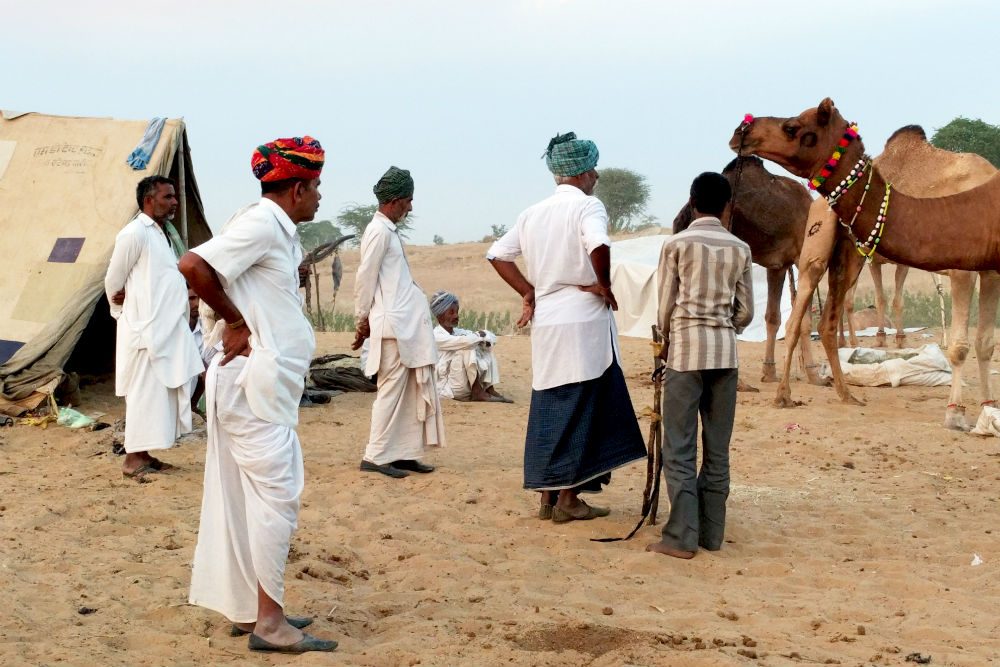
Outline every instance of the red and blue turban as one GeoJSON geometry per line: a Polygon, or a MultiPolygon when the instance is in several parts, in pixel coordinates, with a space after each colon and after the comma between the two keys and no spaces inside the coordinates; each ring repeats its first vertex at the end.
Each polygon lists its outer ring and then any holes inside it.
{"type": "Polygon", "coordinates": [[[279,139],[257,147],[252,156],[251,161],[252,170],[255,177],[262,182],[272,182],[295,178],[307,180],[318,178],[324,165],[325,153],[318,140],[308,136],[279,139]]]}

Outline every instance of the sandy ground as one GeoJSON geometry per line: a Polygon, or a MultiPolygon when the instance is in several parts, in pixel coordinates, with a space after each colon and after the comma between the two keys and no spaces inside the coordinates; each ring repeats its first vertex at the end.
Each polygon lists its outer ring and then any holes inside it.
{"type": "MultiPolygon", "coordinates": [[[[301,429],[307,476],[304,505],[287,572],[289,612],[315,615],[315,634],[340,640],[337,653],[288,657],[247,654],[246,639],[229,638],[223,617],[185,604],[201,496],[204,437],[194,437],[163,457],[181,467],[141,485],[121,477],[106,434],[21,426],[0,430],[0,582],[6,602],[0,616],[0,665],[163,665],[566,666],[901,665],[914,652],[933,657],[932,665],[1000,665],[998,570],[1000,563],[1000,441],[944,431],[940,426],[948,388],[860,389],[867,407],[843,407],[830,389],[793,384],[793,391],[806,405],[788,411],[771,407],[774,385],[764,385],[762,394],[740,394],[732,454],[732,487],[726,545],[685,562],[643,552],[660,527],[645,527],[633,541],[599,545],[589,538],[626,535],[637,519],[646,472],[642,462],[623,469],[599,501],[613,508],[609,518],[560,526],[534,518],[536,497],[521,489],[521,458],[530,387],[530,340],[518,335],[501,339],[502,390],[517,401],[514,405],[445,403],[449,445],[430,454],[439,471],[398,481],[358,472],[373,395],[351,394],[303,411],[301,429]]],[[[651,403],[649,346],[643,340],[623,339],[623,363],[637,414],[651,403]]],[[[87,390],[83,411],[122,414],[107,382],[87,390]]],[[[757,379],[763,345],[740,344],[748,379],[757,379]]],[[[320,334],[318,352],[345,351],[350,334],[320,334]]]]}

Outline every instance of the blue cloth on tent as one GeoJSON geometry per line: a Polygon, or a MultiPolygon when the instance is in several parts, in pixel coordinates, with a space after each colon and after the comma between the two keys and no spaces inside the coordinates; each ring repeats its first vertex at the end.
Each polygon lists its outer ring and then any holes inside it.
{"type": "Polygon", "coordinates": [[[127,158],[126,161],[134,170],[141,170],[146,168],[156,147],[165,124],[166,118],[162,117],[156,117],[151,120],[148,125],[140,142],[127,158]]]}

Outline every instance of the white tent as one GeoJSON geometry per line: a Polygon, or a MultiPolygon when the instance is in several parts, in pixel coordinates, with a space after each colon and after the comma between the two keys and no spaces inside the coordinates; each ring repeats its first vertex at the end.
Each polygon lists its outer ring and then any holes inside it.
{"type": "MultiPolygon", "coordinates": [[[[611,249],[611,268],[612,288],[620,308],[615,315],[619,335],[644,338],[651,338],[651,326],[656,323],[658,304],[658,288],[657,271],[661,248],[668,235],[656,235],[613,242],[611,249]]],[[[766,340],[766,329],[764,320],[767,298],[766,269],[753,264],[754,320],[738,338],[745,341],[760,342],[766,340]]],[[[789,286],[786,281],[781,301],[782,322],[777,337],[783,339],[785,324],[791,312],[791,296],[789,286]]]]}

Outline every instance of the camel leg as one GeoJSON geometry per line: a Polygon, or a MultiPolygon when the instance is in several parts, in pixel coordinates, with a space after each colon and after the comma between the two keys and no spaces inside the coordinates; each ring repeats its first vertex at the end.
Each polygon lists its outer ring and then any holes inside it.
{"type": "Polygon", "coordinates": [[[951,340],[948,350],[948,357],[952,367],[952,382],[944,422],[946,428],[967,432],[972,427],[966,422],[965,412],[966,408],[962,403],[962,380],[964,364],[969,350],[968,329],[971,299],[975,282],[975,272],[957,271],[948,271],[951,280],[952,308],[951,340]]]}
{"type": "Polygon", "coordinates": [[[892,303],[893,319],[893,324],[896,330],[895,338],[896,346],[899,349],[906,347],[906,335],[904,329],[903,315],[904,301],[904,285],[909,271],[909,267],[897,263],[895,271],[894,294],[892,303]]]}
{"type": "Polygon", "coordinates": [[[841,236],[837,240],[830,262],[828,273],[829,290],[827,303],[822,314],[820,326],[820,337],[827,355],[835,389],[843,402],[858,405],[865,405],[862,401],[855,398],[848,389],[839,360],[836,327],[840,312],[842,312],[847,291],[856,281],[863,264],[863,259],[855,250],[853,244],[848,238],[841,236]]]}
{"type": "Polygon", "coordinates": [[[775,355],[775,348],[777,333],[781,323],[780,302],[785,280],[785,269],[767,269],[767,278],[768,294],[765,315],[766,332],[767,337],[761,382],[777,382],[775,355]]]}
{"type": "MultiPolygon", "coordinates": [[[[799,330],[807,332],[804,340],[800,339],[801,343],[798,347],[800,356],[800,371],[805,372],[808,382],[825,387],[827,383],[819,379],[811,349],[810,341],[811,325],[810,308],[805,309],[800,326],[805,328],[799,330]]],[[[790,267],[787,271],[787,278],[790,288],[791,303],[793,308],[797,298],[797,290],[796,279],[793,271],[790,267]]]]}
{"type": "Polygon", "coordinates": [[[979,316],[975,348],[979,370],[982,405],[990,405],[996,407],[991,381],[990,368],[994,347],[995,325],[998,302],[1000,298],[1000,273],[990,271],[980,273],[979,316]]]}
{"type": "Polygon", "coordinates": [[[886,313],[886,300],[882,275],[882,264],[874,261],[869,264],[869,270],[873,281],[876,306],[876,311],[877,327],[875,347],[882,348],[886,347],[885,317],[886,313]]]}
{"type": "MultiPolygon", "coordinates": [[[[815,201],[810,209],[807,229],[811,229],[803,245],[798,263],[799,281],[798,290],[786,329],[786,355],[774,402],[775,407],[792,407],[796,405],[791,396],[790,385],[792,357],[796,346],[800,344],[805,350],[810,344],[811,319],[809,313],[812,297],[827,266],[836,239],[837,217],[821,198],[815,201]],[[805,340],[799,340],[805,330],[805,340]]],[[[807,364],[806,369],[812,383],[821,383],[813,365],[807,364]]]]}
{"type": "Polygon", "coordinates": [[[838,323],[838,347],[848,347],[848,340],[845,336],[845,330],[849,332],[850,347],[858,347],[859,345],[854,324],[854,305],[855,301],[856,285],[850,287],[845,295],[844,302],[843,314],[838,323]]]}
{"type": "MultiPolygon", "coordinates": [[[[774,403],[775,407],[793,407],[797,405],[791,397],[790,384],[792,359],[796,345],[806,348],[810,345],[809,337],[811,326],[809,311],[814,291],[827,266],[827,260],[816,258],[804,265],[800,259],[798,290],[786,328],[785,336],[786,350],[783,368],[774,403]],[[805,338],[799,339],[805,331],[805,338]]],[[[816,370],[806,366],[807,372],[816,370]]]]}
{"type": "MultiPolygon", "coordinates": [[[[804,338],[800,338],[799,350],[801,358],[801,362],[806,374],[808,383],[817,386],[829,386],[830,382],[826,379],[819,376],[818,369],[818,365],[812,351],[811,340],[812,320],[809,305],[803,312],[799,331],[804,333],[804,338]]],[[[818,281],[822,274],[815,279],[818,281]]],[[[786,328],[786,339],[787,337],[787,326],[786,328]]]]}

